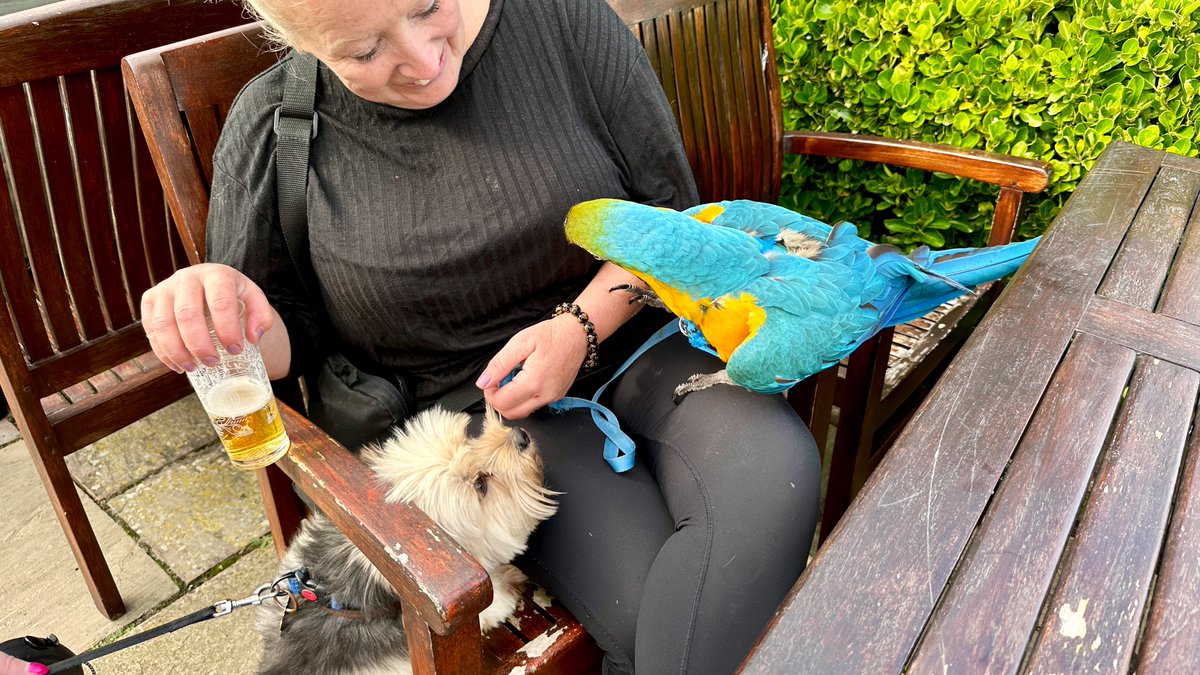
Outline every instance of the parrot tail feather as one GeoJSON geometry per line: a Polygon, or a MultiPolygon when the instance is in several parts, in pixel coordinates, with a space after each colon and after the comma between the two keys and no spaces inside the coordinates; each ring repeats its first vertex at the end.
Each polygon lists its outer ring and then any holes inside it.
{"type": "Polygon", "coordinates": [[[881,327],[893,326],[914,320],[979,285],[1002,278],[1016,271],[1024,262],[1041,237],[1000,246],[964,250],[933,252],[931,263],[923,270],[930,278],[911,285],[895,299],[900,301],[890,303],[881,323],[881,327]]]}

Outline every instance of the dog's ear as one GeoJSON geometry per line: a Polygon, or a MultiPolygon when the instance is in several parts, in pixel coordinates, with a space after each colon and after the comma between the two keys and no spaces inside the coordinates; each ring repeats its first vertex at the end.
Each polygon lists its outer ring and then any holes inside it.
{"type": "Polygon", "coordinates": [[[472,486],[480,499],[486,497],[488,490],[489,482],[492,477],[492,473],[479,472],[473,477],[472,486]]]}
{"type": "Polygon", "coordinates": [[[504,421],[501,415],[489,404],[485,404],[485,415],[489,422],[499,425],[504,425],[504,421]]]}

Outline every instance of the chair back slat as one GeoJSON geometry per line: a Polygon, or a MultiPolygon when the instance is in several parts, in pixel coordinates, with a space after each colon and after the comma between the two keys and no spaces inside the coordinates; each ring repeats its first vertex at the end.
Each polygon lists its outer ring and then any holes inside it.
{"type": "Polygon", "coordinates": [[[107,171],[104,156],[104,145],[97,114],[98,99],[91,72],[73,74],[64,78],[71,117],[78,178],[87,232],[87,240],[102,305],[110,327],[117,330],[134,322],[130,301],[127,294],[114,234],[114,224],[111,215],[107,171]]]}
{"type": "MultiPolygon", "coordinates": [[[[47,203],[51,216],[52,230],[49,239],[57,241],[57,251],[67,284],[62,290],[66,297],[54,303],[73,307],[79,330],[76,338],[57,337],[60,346],[96,338],[105,334],[107,330],[91,265],[77,185],[78,176],[72,157],[73,144],[72,127],[74,114],[63,97],[59,78],[51,78],[30,83],[29,88],[36,120],[47,191],[47,203]]],[[[80,111],[94,115],[93,110],[80,111]]]]}
{"type": "MultiPolygon", "coordinates": [[[[14,207],[15,203],[11,181],[0,179],[0,284],[6,291],[14,324],[10,333],[17,339],[10,341],[0,340],[0,349],[5,359],[22,359],[39,360],[50,356],[53,352],[36,300],[37,296],[33,279],[24,251],[23,236],[19,230],[14,207]]],[[[6,89],[20,88],[16,86],[0,88],[0,101],[4,98],[6,89]]],[[[6,322],[10,319],[6,312],[0,312],[6,322]]]]}
{"type": "Polygon", "coordinates": [[[672,105],[703,202],[740,198],[772,202],[777,199],[782,168],[782,114],[770,32],[761,17],[769,15],[765,0],[716,0],[689,2],[674,0],[608,0],[641,41],[672,105]]]}
{"type": "MultiPolygon", "coordinates": [[[[167,278],[175,271],[173,247],[178,247],[177,236],[173,231],[173,225],[168,219],[165,199],[143,134],[138,131],[133,134],[135,150],[136,176],[139,211],[144,241],[151,273],[151,283],[155,284],[167,278]]],[[[138,296],[143,290],[139,289],[138,296]]]]}
{"type": "Polygon", "coordinates": [[[107,176],[112,189],[111,198],[116,227],[115,240],[122,262],[126,291],[131,298],[134,312],[138,312],[141,293],[151,285],[139,214],[138,196],[135,188],[135,175],[131,133],[131,118],[127,105],[127,98],[119,69],[115,67],[107,67],[96,71],[95,75],[107,152],[107,176]]]}
{"type": "MultiPolygon", "coordinates": [[[[21,231],[26,245],[25,249],[34,277],[37,295],[21,301],[39,303],[48,320],[52,341],[61,349],[70,348],[80,343],[69,301],[61,261],[53,235],[47,188],[43,180],[44,168],[37,149],[37,139],[33,121],[29,114],[29,102],[21,86],[0,89],[0,127],[5,139],[12,185],[22,223],[21,231]]],[[[36,329],[35,325],[22,325],[22,334],[36,329]]]]}

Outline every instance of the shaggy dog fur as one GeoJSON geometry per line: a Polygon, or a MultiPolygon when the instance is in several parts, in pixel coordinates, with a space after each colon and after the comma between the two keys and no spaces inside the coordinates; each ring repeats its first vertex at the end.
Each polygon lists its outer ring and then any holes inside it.
{"type": "MultiPolygon", "coordinates": [[[[535,444],[523,429],[506,427],[497,414],[489,409],[481,434],[473,438],[468,432],[469,416],[434,407],[416,416],[380,446],[363,448],[362,458],[389,487],[388,502],[411,502],[431,517],[486,569],[493,584],[493,603],[479,616],[483,631],[500,624],[515,608],[526,576],[508,562],[525,549],[528,537],[537,524],[555,512],[554,493],[544,488],[542,464],[535,444]]],[[[258,629],[265,641],[262,674],[360,675],[412,673],[396,592],[327,517],[317,515],[305,521],[281,563],[280,573],[305,566],[323,598],[334,597],[348,609],[361,611],[360,617],[331,611],[317,603],[300,601],[298,610],[285,616],[279,602],[264,602],[259,612],[258,629]]]]}

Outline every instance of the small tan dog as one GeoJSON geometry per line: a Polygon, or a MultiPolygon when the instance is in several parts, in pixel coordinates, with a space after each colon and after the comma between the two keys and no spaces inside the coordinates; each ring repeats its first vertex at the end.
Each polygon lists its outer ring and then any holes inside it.
{"type": "MultiPolygon", "coordinates": [[[[435,407],[418,414],[380,446],[365,446],[361,457],[388,486],[388,502],[412,502],[432,518],[486,569],[493,583],[493,603],[479,616],[483,631],[501,624],[515,609],[526,577],[509,562],[524,550],[531,531],[557,509],[552,492],[544,487],[542,463],[535,444],[523,429],[506,427],[497,413],[488,408],[481,434],[472,438],[468,432],[469,416],[435,407]]],[[[320,515],[306,519],[281,564],[281,574],[303,566],[316,586],[317,602],[299,601],[297,611],[286,615],[278,602],[263,602],[257,626],[264,639],[264,659],[260,673],[276,675],[297,673],[355,675],[412,673],[396,592],[327,517],[320,515]]]]}

